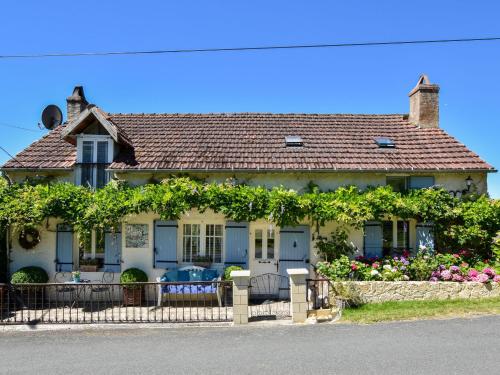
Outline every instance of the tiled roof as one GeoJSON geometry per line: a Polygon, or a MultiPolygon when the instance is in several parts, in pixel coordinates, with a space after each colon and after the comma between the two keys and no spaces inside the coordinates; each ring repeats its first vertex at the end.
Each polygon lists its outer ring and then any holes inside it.
{"type": "MultiPolygon", "coordinates": [[[[157,169],[172,170],[368,170],[414,171],[443,170],[495,170],[492,166],[486,163],[462,144],[440,129],[417,128],[409,123],[406,115],[296,114],[241,113],[237,114],[107,114],[107,119],[126,133],[134,148],[124,148],[109,168],[116,169],[153,170],[157,169]],[[299,135],[304,141],[303,147],[285,147],[285,136],[299,135]],[[379,148],[373,139],[377,137],[387,137],[396,142],[396,148],[379,148]]],[[[3,168],[21,168],[20,162],[28,168],[64,168],[74,165],[76,155],[74,146],[60,139],[61,126],[42,139],[29,147],[16,156],[17,161],[10,160],[3,168]]]]}

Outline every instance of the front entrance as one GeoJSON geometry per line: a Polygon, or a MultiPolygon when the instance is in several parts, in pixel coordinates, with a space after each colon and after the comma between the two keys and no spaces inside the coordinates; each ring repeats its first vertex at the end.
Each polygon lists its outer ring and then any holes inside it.
{"type": "Polygon", "coordinates": [[[250,235],[250,263],[252,274],[256,276],[260,275],[278,273],[278,247],[276,237],[276,231],[273,225],[267,225],[263,224],[254,226],[250,235]]]}

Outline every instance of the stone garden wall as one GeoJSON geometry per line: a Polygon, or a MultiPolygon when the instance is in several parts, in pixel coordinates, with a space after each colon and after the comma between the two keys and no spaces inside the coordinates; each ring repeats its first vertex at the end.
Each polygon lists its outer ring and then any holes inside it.
{"type": "Polygon", "coordinates": [[[383,282],[385,281],[347,281],[343,282],[332,282],[333,290],[331,292],[330,299],[335,294],[356,303],[370,303],[390,301],[411,300],[447,299],[466,298],[500,297],[500,283],[491,283],[485,284],[473,282],[457,283],[459,282],[439,282],[417,281],[383,282]]]}

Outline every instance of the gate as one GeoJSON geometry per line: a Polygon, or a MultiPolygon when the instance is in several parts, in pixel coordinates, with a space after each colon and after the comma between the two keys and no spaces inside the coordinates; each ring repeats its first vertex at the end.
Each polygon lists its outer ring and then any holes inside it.
{"type": "Polygon", "coordinates": [[[255,320],[280,319],[286,319],[291,317],[290,302],[290,291],[289,278],[279,274],[267,273],[250,278],[249,293],[249,319],[255,321],[255,320]]]}

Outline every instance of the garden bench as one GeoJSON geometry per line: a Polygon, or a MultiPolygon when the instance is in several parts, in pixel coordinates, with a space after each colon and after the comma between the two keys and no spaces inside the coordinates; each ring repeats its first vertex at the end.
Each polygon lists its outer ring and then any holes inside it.
{"type": "Polygon", "coordinates": [[[221,300],[222,291],[220,282],[221,278],[217,270],[205,268],[197,266],[188,266],[166,272],[163,276],[157,278],[157,283],[163,283],[157,285],[158,300],[157,305],[161,306],[164,301],[217,301],[219,308],[221,305],[221,300]]]}

